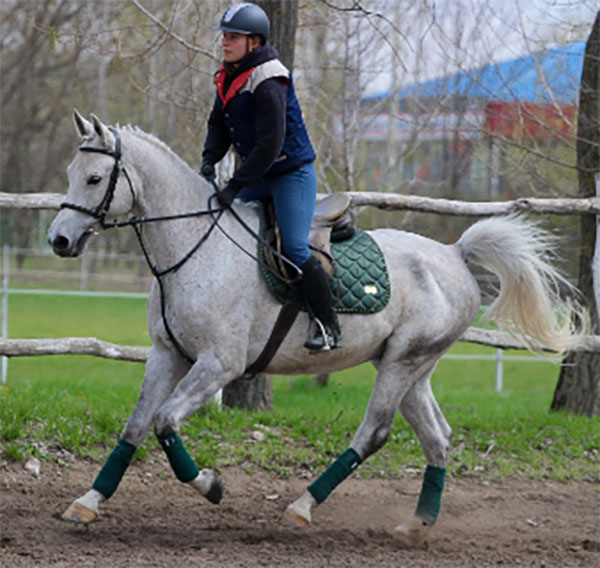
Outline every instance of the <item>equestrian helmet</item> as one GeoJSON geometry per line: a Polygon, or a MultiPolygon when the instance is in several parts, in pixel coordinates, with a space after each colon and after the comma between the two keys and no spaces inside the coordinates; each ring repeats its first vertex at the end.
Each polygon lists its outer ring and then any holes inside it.
{"type": "Polygon", "coordinates": [[[223,15],[218,26],[214,29],[247,35],[261,35],[264,43],[268,40],[270,31],[270,23],[267,15],[262,8],[252,3],[243,2],[234,4],[227,9],[223,15]]]}

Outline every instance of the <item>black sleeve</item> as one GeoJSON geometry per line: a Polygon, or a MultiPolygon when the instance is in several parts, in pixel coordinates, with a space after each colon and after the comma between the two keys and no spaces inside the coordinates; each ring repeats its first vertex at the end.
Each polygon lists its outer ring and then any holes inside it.
{"type": "Polygon", "coordinates": [[[208,161],[214,165],[223,158],[229,149],[231,143],[224,120],[223,111],[216,101],[208,119],[208,130],[202,155],[203,161],[208,161]]]}
{"type": "Polygon", "coordinates": [[[288,84],[283,78],[272,78],[264,81],[258,86],[253,94],[252,100],[256,133],[256,143],[254,148],[241,166],[234,173],[231,183],[239,188],[247,185],[268,171],[280,154],[283,147],[286,125],[286,107],[288,84]]]}

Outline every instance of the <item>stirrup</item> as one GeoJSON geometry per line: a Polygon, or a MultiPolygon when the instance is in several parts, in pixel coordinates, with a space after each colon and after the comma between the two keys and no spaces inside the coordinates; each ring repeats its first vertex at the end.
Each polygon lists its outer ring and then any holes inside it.
{"type": "Polygon", "coordinates": [[[317,332],[314,337],[310,338],[304,343],[304,347],[314,354],[332,350],[330,349],[342,347],[338,344],[341,340],[341,334],[330,334],[318,318],[314,318],[318,328],[317,332]]]}

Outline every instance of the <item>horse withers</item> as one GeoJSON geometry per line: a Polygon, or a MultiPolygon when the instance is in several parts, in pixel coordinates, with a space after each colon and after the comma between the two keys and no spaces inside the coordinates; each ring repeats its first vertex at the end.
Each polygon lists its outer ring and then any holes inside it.
{"type": "MultiPolygon", "coordinates": [[[[148,327],[152,342],[139,399],[115,447],[87,493],[74,501],[64,514],[65,519],[87,523],[98,517],[100,505],[114,493],[135,451],[152,427],[179,480],[193,487],[213,503],[221,501],[223,485],[214,471],[197,467],[177,434],[183,421],[231,381],[239,377],[260,354],[279,311],[279,305],[268,290],[253,258],[244,252],[257,249],[254,239],[231,214],[214,208],[213,188],[157,138],[132,127],[109,128],[92,115],[89,121],[75,111],[75,125],[81,144],[68,168],[69,185],[65,203],[49,228],[48,239],[56,254],[67,258],[79,255],[92,231],[113,226],[110,220],[130,214],[156,277],[149,296],[148,327]]],[[[413,429],[423,449],[427,463],[421,492],[413,517],[396,527],[397,535],[410,545],[421,545],[438,518],[452,433],[432,393],[430,378],[439,359],[457,341],[473,321],[480,307],[480,292],[466,261],[486,268],[499,276],[500,294],[487,311],[491,319],[532,346],[564,351],[582,338],[570,327],[576,313],[581,321],[583,311],[562,299],[557,286],[565,281],[548,261],[553,239],[534,222],[518,215],[481,220],[467,229],[456,243],[447,245],[415,234],[389,229],[368,231],[383,253],[391,285],[389,303],[377,313],[339,316],[344,332],[344,348],[313,356],[302,346],[309,316],[302,312],[265,372],[286,375],[325,373],[348,368],[370,361],[377,368],[377,376],[364,418],[348,448],[284,512],[285,519],[297,525],[310,524],[313,511],[357,466],[385,444],[398,409],[413,429]]],[[[256,208],[236,201],[234,208],[238,216],[256,232],[259,222],[256,208]]]]}

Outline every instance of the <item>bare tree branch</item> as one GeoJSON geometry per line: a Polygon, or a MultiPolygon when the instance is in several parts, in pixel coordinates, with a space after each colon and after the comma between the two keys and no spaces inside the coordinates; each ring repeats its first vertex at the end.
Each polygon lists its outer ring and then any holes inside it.
{"type": "Polygon", "coordinates": [[[216,60],[215,56],[211,53],[191,44],[181,37],[174,33],[172,29],[155,16],[143,6],[142,6],[138,0],[130,0],[136,7],[157,25],[182,45],[188,49],[206,56],[212,60],[216,60]]]}

